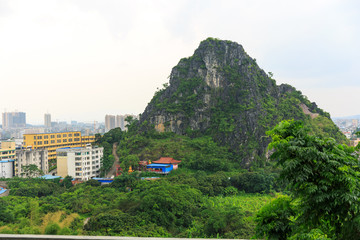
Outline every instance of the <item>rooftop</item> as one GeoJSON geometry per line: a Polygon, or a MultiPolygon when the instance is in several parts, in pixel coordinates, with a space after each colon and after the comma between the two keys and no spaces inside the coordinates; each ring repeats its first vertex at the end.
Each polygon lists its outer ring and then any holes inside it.
{"type": "Polygon", "coordinates": [[[181,161],[173,159],[174,158],[166,157],[161,157],[159,160],[155,161],[153,161],[153,163],[164,164],[176,164],[181,162],[181,161]]]}
{"type": "Polygon", "coordinates": [[[61,178],[61,176],[56,176],[48,175],[45,175],[38,177],[44,179],[46,180],[49,180],[61,178]]]}
{"type": "Polygon", "coordinates": [[[8,159],[4,160],[1,160],[0,163],[14,162],[16,160],[12,159],[8,159]]]}
{"type": "Polygon", "coordinates": [[[148,164],[147,167],[149,168],[164,167],[170,167],[170,164],[160,164],[155,163],[151,164],[148,164]]]}
{"type": "Polygon", "coordinates": [[[44,133],[34,133],[22,134],[25,135],[42,135],[55,134],[70,133],[80,133],[81,135],[81,131],[66,131],[62,132],[58,132],[44,133]]]}

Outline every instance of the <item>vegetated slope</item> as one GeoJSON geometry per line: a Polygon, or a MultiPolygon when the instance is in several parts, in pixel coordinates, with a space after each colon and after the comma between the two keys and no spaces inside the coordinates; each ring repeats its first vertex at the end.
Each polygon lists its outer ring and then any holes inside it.
{"type": "Polygon", "coordinates": [[[311,102],[292,86],[285,84],[278,86],[274,80],[257,65],[256,60],[247,55],[242,46],[234,42],[210,38],[200,43],[193,56],[181,59],[177,66],[173,68],[170,77],[169,85],[165,84],[163,89],[156,92],[153,98],[146,108],[140,119],[141,123],[153,124],[157,131],[162,132],[171,131],[177,134],[194,137],[206,135],[211,136],[218,144],[229,146],[233,152],[237,153],[241,162],[246,165],[257,159],[264,158],[269,140],[265,135],[266,131],[270,129],[283,119],[293,119],[302,120],[316,133],[331,136],[340,141],[346,141],[345,138],[331,120],[329,114],[318,108],[316,104],[311,102]]]}

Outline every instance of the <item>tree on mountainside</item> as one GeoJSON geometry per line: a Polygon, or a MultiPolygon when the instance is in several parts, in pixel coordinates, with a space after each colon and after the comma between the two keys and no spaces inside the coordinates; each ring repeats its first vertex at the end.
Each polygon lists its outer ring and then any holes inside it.
{"type": "Polygon", "coordinates": [[[286,183],[293,199],[298,201],[299,213],[296,220],[303,230],[308,232],[313,229],[317,228],[329,234],[338,238],[342,236],[348,231],[351,225],[355,235],[360,234],[353,225],[357,223],[353,221],[358,215],[360,207],[359,199],[360,195],[360,171],[359,157],[354,148],[337,144],[333,138],[324,138],[308,134],[301,121],[283,121],[266,134],[272,137],[272,141],[269,145],[269,149],[275,150],[271,156],[271,160],[276,160],[278,165],[282,168],[280,175],[281,180],[286,183]]]}

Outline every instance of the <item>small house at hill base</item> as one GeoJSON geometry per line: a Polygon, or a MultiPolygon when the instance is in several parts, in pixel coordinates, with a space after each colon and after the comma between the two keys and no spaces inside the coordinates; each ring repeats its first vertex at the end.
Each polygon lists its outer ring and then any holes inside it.
{"type": "Polygon", "coordinates": [[[166,157],[161,157],[159,160],[155,161],[153,161],[153,164],[171,164],[173,166],[173,170],[176,170],[178,168],[178,164],[182,162],[181,161],[173,159],[174,158],[166,157]]]}
{"type": "Polygon", "coordinates": [[[151,163],[153,164],[149,164],[145,167],[147,167],[148,171],[153,172],[155,172],[161,174],[166,174],[170,173],[173,169],[173,165],[171,164],[159,164],[151,163]]]}

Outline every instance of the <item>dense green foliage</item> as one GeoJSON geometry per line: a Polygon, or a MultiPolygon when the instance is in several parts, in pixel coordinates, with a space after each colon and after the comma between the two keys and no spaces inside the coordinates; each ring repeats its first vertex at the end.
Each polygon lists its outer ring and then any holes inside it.
{"type": "Polygon", "coordinates": [[[197,184],[185,184],[190,179],[180,178],[181,174],[167,177],[154,181],[141,180],[137,172],[129,175],[125,174],[119,177],[112,183],[108,185],[100,186],[93,182],[88,182],[67,188],[56,182],[39,179],[22,179],[16,178],[7,180],[11,189],[10,196],[0,198],[0,233],[66,234],[99,235],[107,235],[167,237],[208,237],[249,238],[254,235],[255,224],[254,219],[255,213],[274,196],[266,195],[238,194],[227,187],[216,190],[214,196],[210,197],[203,193],[204,189],[197,184]],[[38,196],[31,191],[25,192],[18,190],[23,188],[23,183],[32,188],[36,189],[40,186],[55,189],[45,196],[38,196]],[[226,197],[218,192],[232,193],[226,197]]]}
{"type": "Polygon", "coordinates": [[[296,215],[295,208],[292,204],[292,199],[288,196],[281,196],[265,206],[257,213],[257,217],[255,221],[257,222],[256,233],[257,231],[257,236],[261,238],[265,235],[270,239],[275,239],[284,240],[288,238],[292,231],[293,225],[292,219],[296,215]]]}
{"type": "Polygon", "coordinates": [[[359,221],[358,223],[360,204],[359,200],[360,194],[360,168],[359,157],[354,148],[337,144],[333,138],[326,138],[314,135],[309,135],[302,122],[296,121],[284,121],[267,133],[273,138],[269,148],[274,150],[271,157],[281,167],[280,178],[287,186],[293,200],[296,204],[296,212],[294,212],[289,199],[279,200],[264,208],[258,215],[258,231],[260,235],[264,234],[271,239],[274,234],[278,233],[279,229],[288,235],[293,235],[293,239],[309,239],[310,235],[341,239],[347,239],[347,235],[354,239],[359,239],[359,221]],[[291,217],[292,221],[285,220],[291,217]]]}
{"type": "MultiPolygon", "coordinates": [[[[147,237],[181,237],[246,238],[267,236],[271,239],[283,239],[287,237],[295,239],[307,239],[332,236],[339,232],[345,236],[347,232],[357,233],[360,225],[353,204],[348,204],[345,198],[334,199],[332,204],[321,203],[335,194],[326,193],[326,184],[336,184],[335,180],[326,179],[326,175],[312,180],[311,174],[302,177],[300,182],[291,182],[290,176],[301,177],[308,167],[307,162],[301,162],[293,169],[291,164],[282,164],[280,150],[271,155],[278,160],[279,167],[274,169],[270,162],[262,168],[243,169],[233,160],[237,156],[227,148],[216,143],[208,136],[196,137],[180,136],[169,132],[159,133],[148,126],[149,130],[145,132],[138,132],[141,127],[135,119],[129,126],[129,131],[123,132],[117,129],[97,138],[98,144],[105,146],[110,142],[108,148],[112,150],[112,143],[118,143],[117,152],[122,163],[135,169],[139,160],[156,160],[163,156],[170,156],[181,161],[179,169],[168,175],[152,181],[140,180],[144,177],[155,175],[142,172],[125,173],[117,178],[109,185],[99,186],[98,182],[92,180],[72,187],[69,176],[61,182],[38,179],[22,179],[16,178],[7,180],[11,195],[0,199],[0,233],[66,234],[140,236],[147,237]],[[282,191],[287,184],[289,192],[297,192],[289,197],[284,196],[276,197],[273,192],[282,191]],[[308,183],[301,185],[303,179],[311,179],[311,183],[321,183],[325,181],[323,188],[316,189],[308,183]],[[311,193],[320,189],[326,198],[311,193]],[[336,226],[341,220],[344,224],[337,231],[336,226]],[[307,205],[317,208],[319,204],[319,210],[309,209],[307,205]],[[350,208],[339,208],[338,203],[350,208]],[[276,181],[281,175],[283,182],[276,181]],[[310,201],[304,197],[311,195],[310,201]]],[[[332,139],[321,142],[316,136],[302,135],[294,130],[297,137],[305,137],[300,141],[292,136],[284,139],[280,138],[284,125],[271,132],[273,138],[278,140],[278,146],[275,140],[272,146],[276,149],[286,143],[293,147],[292,143],[310,144],[319,143],[319,149],[332,149],[339,150],[343,149],[346,157],[351,149],[344,147],[338,149],[332,139]]],[[[354,178],[346,179],[353,173],[345,164],[335,168],[332,177],[336,174],[339,181],[351,181],[346,185],[350,187],[354,178]]],[[[331,170],[325,161],[315,172],[319,174],[320,169],[331,170]]],[[[283,158],[289,159],[292,155],[284,155],[283,158]]],[[[342,185],[339,193],[347,187],[342,185]]],[[[285,130],[285,134],[290,134],[291,130],[285,130]]],[[[290,150],[282,154],[292,154],[290,150]]],[[[320,159],[323,154],[317,153],[320,159]]]]}
{"type": "Polygon", "coordinates": [[[122,139],[124,134],[120,128],[115,128],[106,133],[102,136],[100,134],[96,134],[95,137],[95,144],[96,144],[103,147],[104,148],[103,155],[102,164],[102,168],[100,169],[102,177],[111,168],[114,162],[114,157],[112,153],[113,149],[113,144],[120,142],[122,139]]]}

